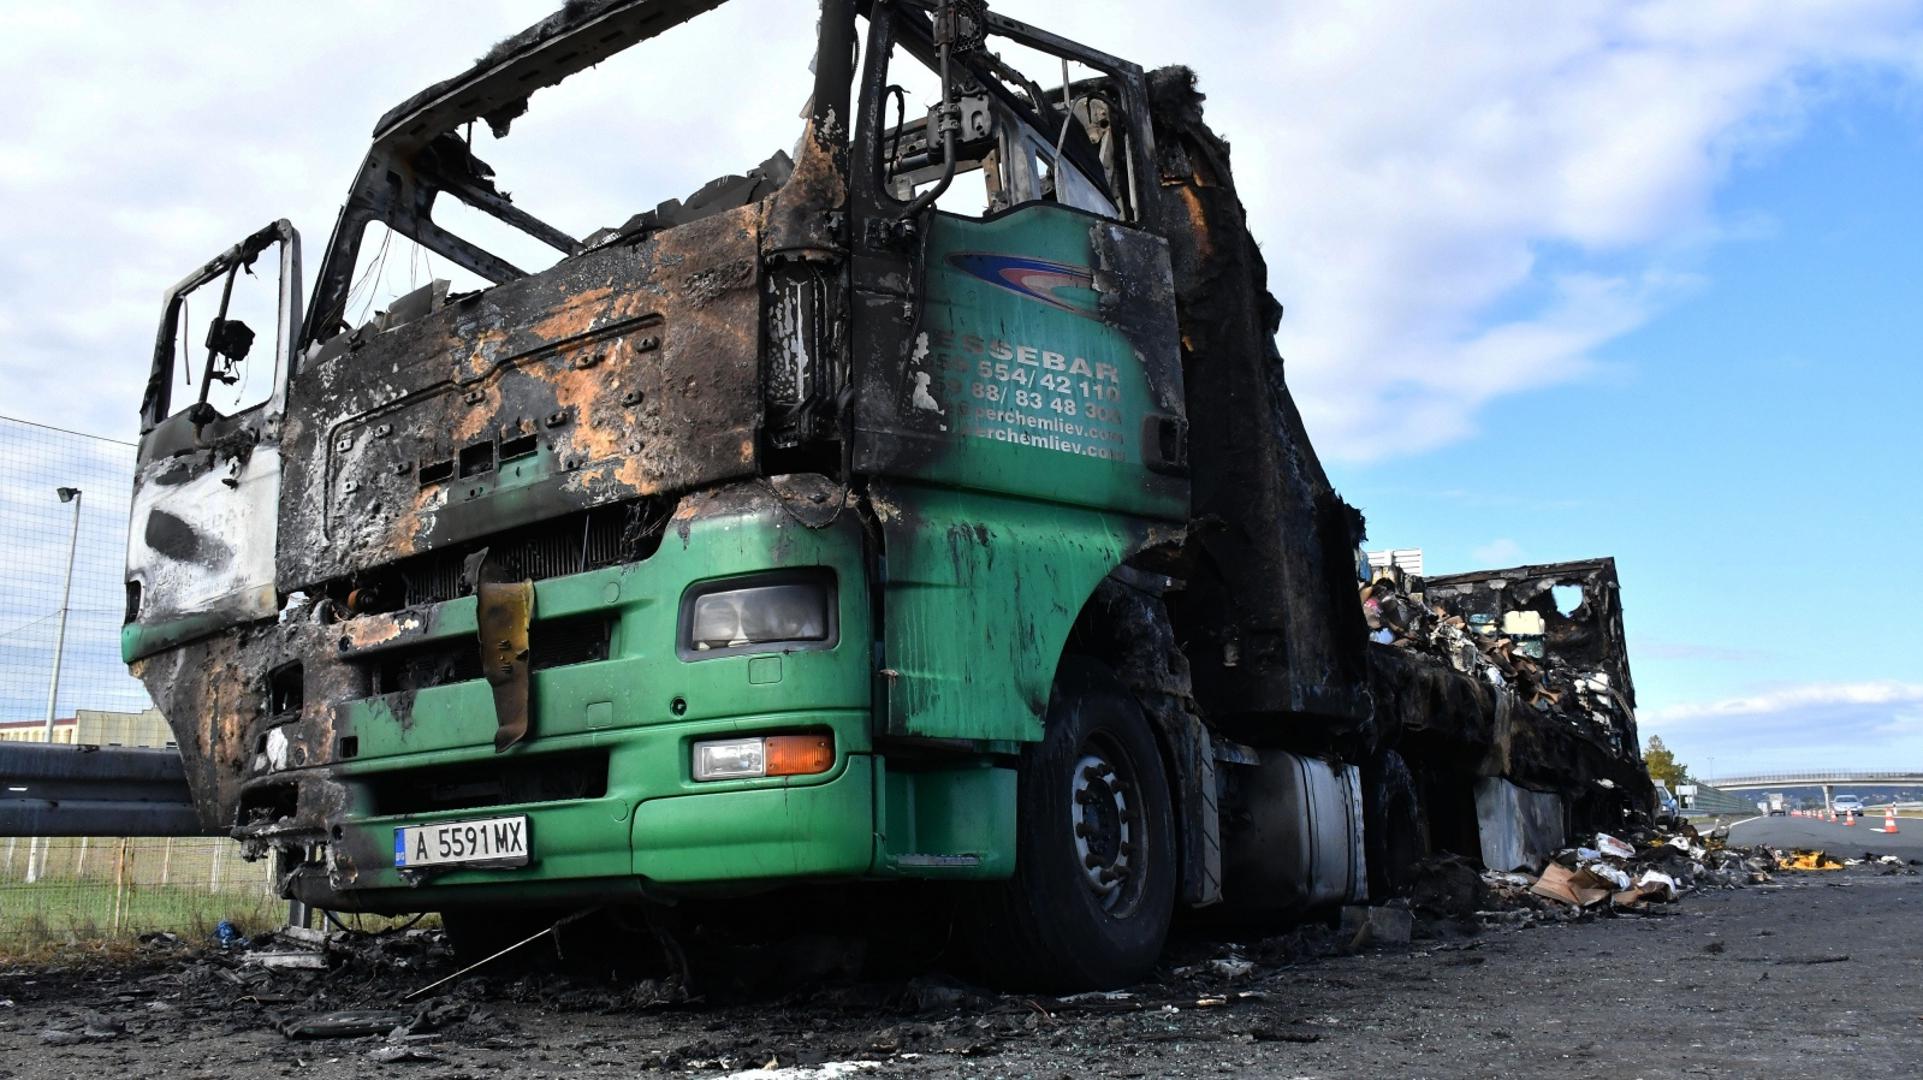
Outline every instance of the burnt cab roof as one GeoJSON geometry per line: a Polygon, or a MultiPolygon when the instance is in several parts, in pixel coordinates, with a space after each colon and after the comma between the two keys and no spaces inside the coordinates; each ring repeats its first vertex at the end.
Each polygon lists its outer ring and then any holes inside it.
{"type": "Polygon", "coordinates": [[[488,122],[497,136],[504,135],[512,119],[526,112],[529,96],[638,43],[719,6],[726,0],[571,0],[553,14],[494,45],[465,72],[429,86],[383,114],[372,132],[376,143],[399,148],[416,148],[477,118],[488,122]]]}

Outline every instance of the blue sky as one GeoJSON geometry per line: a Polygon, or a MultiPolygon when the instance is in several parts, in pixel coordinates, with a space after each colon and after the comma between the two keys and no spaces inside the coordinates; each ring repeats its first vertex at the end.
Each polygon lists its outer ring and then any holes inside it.
{"type": "MultiPolygon", "coordinates": [[[[1232,141],[1239,188],[1287,314],[1279,340],[1309,430],[1343,493],[1367,512],[1377,546],[1423,546],[1436,570],[1608,554],[1620,560],[1642,722],[1700,770],[1923,762],[1923,636],[1903,580],[1916,547],[1923,291],[1923,0],[1589,0],[1360,4],[1336,0],[1189,4],[1179,19],[1137,16],[1133,0],[995,0],[995,8],[1145,64],[1189,63],[1199,74],[1211,122],[1232,141]]],[[[553,0],[423,0],[408,4],[114,3],[99,1],[0,9],[0,55],[13,106],[0,112],[0,289],[0,411],[129,439],[163,287],[234,240],[281,215],[304,231],[310,275],[375,117],[552,8],[553,0]]],[[[509,139],[483,152],[521,204],[580,234],[759,161],[797,138],[813,14],[799,0],[736,0],[673,34],[537,97],[509,139]],[[712,114],[690,109],[687,88],[722,71],[732,79],[712,114]]]]}
{"type": "MultiPolygon", "coordinates": [[[[1724,772],[1812,763],[1880,767],[1894,751],[1917,763],[1923,674],[1923,621],[1906,611],[1923,516],[1923,212],[1923,112],[1913,91],[1872,81],[1837,91],[1794,137],[1734,167],[1711,201],[1714,218],[1733,223],[1730,235],[1679,255],[1692,282],[1646,323],[1595,350],[1592,374],[1554,388],[1498,400],[1480,414],[1477,436],[1415,457],[1333,468],[1346,497],[1365,508],[1376,546],[1424,546],[1433,571],[1613,553],[1619,564],[1645,736],[1658,732],[1694,768],[1724,772]]],[[[1545,263],[1582,266],[1582,253],[1548,251],[1545,263]]]]}

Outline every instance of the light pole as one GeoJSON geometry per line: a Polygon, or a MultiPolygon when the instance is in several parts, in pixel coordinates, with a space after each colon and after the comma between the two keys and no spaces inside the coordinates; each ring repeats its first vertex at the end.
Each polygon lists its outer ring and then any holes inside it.
{"type": "Polygon", "coordinates": [[[64,581],[45,718],[45,741],[51,744],[54,740],[57,700],[64,648],[64,639],[68,616],[72,577],[80,518],[82,490],[74,487],[58,487],[57,493],[62,503],[73,503],[73,513],[68,556],[64,581]]]}
{"type": "MultiPolygon", "coordinates": [[[[80,517],[82,490],[71,487],[58,487],[57,493],[62,503],[73,503],[74,511],[70,533],[69,550],[58,623],[45,719],[44,740],[50,745],[54,740],[58,690],[64,649],[64,639],[69,609],[72,575],[80,517]]],[[[34,837],[30,841],[25,880],[27,884],[34,884],[44,872],[45,863],[50,852],[51,840],[34,837]]]]}
{"type": "MultiPolygon", "coordinates": [[[[72,574],[79,526],[82,490],[71,487],[58,487],[57,493],[62,503],[73,503],[74,511],[70,533],[69,550],[58,623],[45,719],[44,740],[50,745],[54,740],[58,690],[64,649],[64,640],[70,600],[72,574]]],[[[51,840],[35,837],[30,842],[25,879],[27,884],[34,884],[44,872],[45,863],[50,853],[51,840]]]]}

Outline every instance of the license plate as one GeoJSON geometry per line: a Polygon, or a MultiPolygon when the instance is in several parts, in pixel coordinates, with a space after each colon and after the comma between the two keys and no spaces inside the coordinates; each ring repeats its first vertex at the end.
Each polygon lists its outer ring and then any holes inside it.
{"type": "Polygon", "coordinates": [[[467,865],[522,866],[530,862],[528,819],[525,815],[477,820],[445,822],[427,825],[396,827],[394,835],[395,868],[409,868],[436,865],[467,865]]]}

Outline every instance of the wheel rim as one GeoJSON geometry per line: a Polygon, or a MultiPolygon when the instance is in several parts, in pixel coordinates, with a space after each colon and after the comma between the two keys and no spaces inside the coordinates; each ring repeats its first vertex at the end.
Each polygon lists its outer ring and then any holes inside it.
{"type": "Polygon", "coordinates": [[[1127,917],[1139,903],[1146,878],[1143,810],[1136,770],[1128,755],[1106,738],[1095,737],[1088,740],[1074,766],[1069,795],[1074,847],[1084,882],[1102,910],[1115,917],[1127,917]]]}

